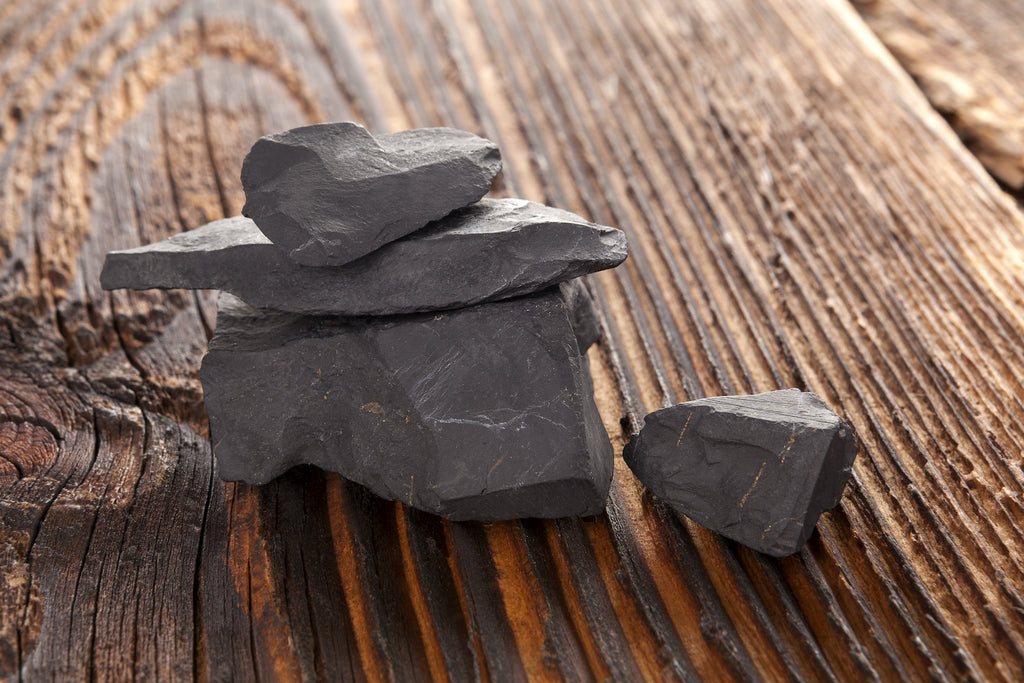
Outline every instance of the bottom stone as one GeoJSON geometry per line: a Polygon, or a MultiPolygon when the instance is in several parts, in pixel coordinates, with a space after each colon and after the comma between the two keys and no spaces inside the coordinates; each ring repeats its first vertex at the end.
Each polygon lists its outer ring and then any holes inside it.
{"type": "Polygon", "coordinates": [[[486,520],[591,515],[603,511],[612,475],[613,452],[594,402],[584,351],[594,337],[589,301],[577,280],[536,295],[440,313],[370,318],[314,317],[255,310],[230,295],[221,294],[216,332],[200,369],[214,446],[222,477],[261,485],[297,464],[313,464],[366,486],[377,495],[454,519],[486,520]]]}

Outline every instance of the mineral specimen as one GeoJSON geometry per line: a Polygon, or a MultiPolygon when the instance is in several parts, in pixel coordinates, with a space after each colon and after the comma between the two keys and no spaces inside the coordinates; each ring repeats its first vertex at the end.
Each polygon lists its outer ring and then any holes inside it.
{"type": "Polygon", "coordinates": [[[816,395],[790,389],[755,395],[706,398],[672,406],[647,415],[642,429],[627,445],[622,456],[638,478],[651,492],[694,521],[752,548],[779,557],[797,552],[810,536],[821,513],[839,503],[858,449],[851,428],[816,395]]]}
{"type": "Polygon", "coordinates": [[[345,264],[483,197],[501,167],[500,152],[492,142],[469,133],[449,128],[416,129],[375,137],[358,124],[345,122],[307,126],[259,138],[243,162],[241,177],[247,200],[243,210],[273,243],[285,249],[296,262],[312,266],[345,264]]]}
{"type": "Polygon", "coordinates": [[[460,521],[592,515],[603,511],[613,472],[613,452],[596,407],[585,352],[602,334],[593,303],[579,276],[618,265],[627,255],[626,235],[567,212],[517,199],[482,199],[501,167],[499,151],[491,142],[465,132],[443,128],[415,130],[375,137],[354,123],[302,127],[259,139],[243,162],[244,216],[224,219],[150,245],[108,254],[100,280],[105,289],[222,289],[215,332],[199,373],[221,478],[262,485],[299,463],[315,465],[366,486],[377,495],[460,521]]]}
{"type": "Polygon", "coordinates": [[[590,303],[576,282],[528,296],[440,313],[370,318],[317,317],[259,311],[222,293],[216,331],[200,371],[221,477],[260,485],[299,463],[313,464],[366,486],[377,495],[455,519],[487,520],[597,514],[603,510],[612,474],[613,452],[595,405],[572,321],[593,320],[592,312],[571,310],[590,303]]]}
{"type": "Polygon", "coordinates": [[[146,246],[108,253],[100,279],[104,289],[156,288],[218,289],[230,292],[252,306],[307,314],[380,315],[454,308],[531,293],[589,272],[614,267],[627,256],[626,238],[622,231],[588,222],[575,214],[519,199],[483,199],[351,263],[331,268],[299,265],[269,241],[249,218],[241,217],[226,218],[146,246]]]}

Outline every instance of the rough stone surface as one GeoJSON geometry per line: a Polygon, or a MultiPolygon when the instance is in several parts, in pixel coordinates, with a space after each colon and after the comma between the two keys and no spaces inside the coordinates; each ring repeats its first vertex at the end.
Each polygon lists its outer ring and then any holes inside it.
{"type": "Polygon", "coordinates": [[[626,236],[619,230],[587,222],[575,214],[519,199],[484,199],[345,266],[314,267],[297,264],[266,238],[248,217],[225,218],[154,244],[108,254],[100,279],[104,288],[162,288],[217,289],[230,292],[252,306],[299,313],[353,315],[381,315],[454,308],[530,293],[577,276],[617,265],[627,256],[626,236]]]}
{"type": "MultiPolygon", "coordinates": [[[[564,282],[561,286],[562,293],[566,298],[571,317],[571,323],[576,335],[581,354],[585,354],[586,350],[600,339],[602,333],[601,324],[591,295],[589,291],[579,278],[564,282]]],[[[588,360],[584,355],[584,361],[588,360]]],[[[587,371],[589,375],[589,365],[587,371]]]]}
{"type": "Polygon", "coordinates": [[[378,318],[315,317],[260,311],[222,293],[216,333],[200,370],[221,477],[261,485],[297,464],[313,464],[365,485],[377,495],[455,519],[483,520],[590,515],[603,511],[612,474],[613,452],[594,403],[591,383],[571,321],[582,318],[569,307],[587,301],[566,285],[539,294],[442,313],[378,318]]]}
{"type": "Polygon", "coordinates": [[[345,122],[306,126],[259,138],[244,160],[240,176],[247,199],[243,210],[274,243],[286,249],[296,262],[314,266],[345,264],[485,196],[501,167],[500,152],[492,142],[464,131],[447,128],[416,129],[374,137],[358,124],[345,122]]]}
{"type": "Polygon", "coordinates": [[[694,521],[752,548],[779,557],[797,552],[810,536],[821,513],[839,503],[858,449],[851,428],[816,395],[791,389],[754,395],[707,398],[669,407],[646,415],[644,427],[627,445],[622,456],[638,478],[651,492],[694,521]]]}

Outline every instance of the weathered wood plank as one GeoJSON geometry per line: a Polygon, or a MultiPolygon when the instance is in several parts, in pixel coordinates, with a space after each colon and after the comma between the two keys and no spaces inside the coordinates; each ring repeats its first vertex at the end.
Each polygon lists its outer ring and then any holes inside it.
{"type": "Polygon", "coordinates": [[[850,7],[838,0],[673,2],[404,0],[387,3],[196,0],[13,1],[0,6],[0,320],[0,674],[34,678],[509,679],[1018,679],[1024,672],[1021,452],[1024,219],[850,7]],[[780,561],[760,556],[694,525],[646,494],[619,460],[607,514],[594,519],[456,525],[379,499],[337,477],[303,467],[262,488],[219,482],[195,373],[213,322],[212,296],[177,292],[105,293],[95,280],[105,251],[151,241],[240,209],[239,162],[256,135],[309,121],[347,118],[379,130],[454,124],[498,140],[507,162],[498,191],[563,206],[628,231],[633,254],[623,267],[590,279],[608,334],[590,356],[601,413],[618,448],[647,410],[702,395],[797,386],[817,391],[853,423],[863,447],[848,494],[801,554],[780,561]]]}
{"type": "Polygon", "coordinates": [[[1024,43],[1021,39],[1024,11],[1020,3],[995,0],[855,0],[855,4],[871,27],[922,88],[934,106],[945,115],[967,145],[998,180],[1015,191],[1024,190],[1024,88],[1024,43]]]}

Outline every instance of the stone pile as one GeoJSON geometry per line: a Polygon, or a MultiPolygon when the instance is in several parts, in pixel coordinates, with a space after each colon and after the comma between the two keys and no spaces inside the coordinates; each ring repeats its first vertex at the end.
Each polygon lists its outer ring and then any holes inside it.
{"type": "MultiPolygon", "coordinates": [[[[216,329],[200,372],[221,477],[262,485],[297,464],[312,464],[364,485],[382,497],[460,521],[593,515],[604,510],[613,471],[613,451],[595,406],[586,352],[601,332],[581,275],[619,265],[628,255],[623,232],[591,223],[571,213],[519,199],[484,199],[501,165],[498,147],[484,139],[452,128],[420,129],[375,137],[354,123],[307,126],[258,140],[243,163],[244,215],[223,219],[150,245],[108,254],[101,277],[103,287],[221,289],[216,329]]],[[[763,394],[700,399],[653,412],[623,450],[624,460],[648,490],[694,521],[761,552],[779,556],[794,553],[807,541],[821,513],[839,503],[858,449],[851,429],[815,395],[793,389],[763,394]]]]}
{"type": "Polygon", "coordinates": [[[589,296],[578,276],[618,265],[628,253],[624,234],[564,211],[518,199],[483,199],[501,165],[498,147],[484,139],[452,128],[421,129],[375,137],[354,123],[312,125],[259,139],[241,169],[247,217],[226,218],[148,246],[109,253],[100,279],[105,289],[191,288],[221,290],[216,329],[200,372],[221,477],[262,485],[296,464],[313,464],[365,485],[377,495],[454,519],[485,520],[598,514],[603,511],[612,475],[612,448],[595,406],[585,352],[600,333],[589,296]]]}

